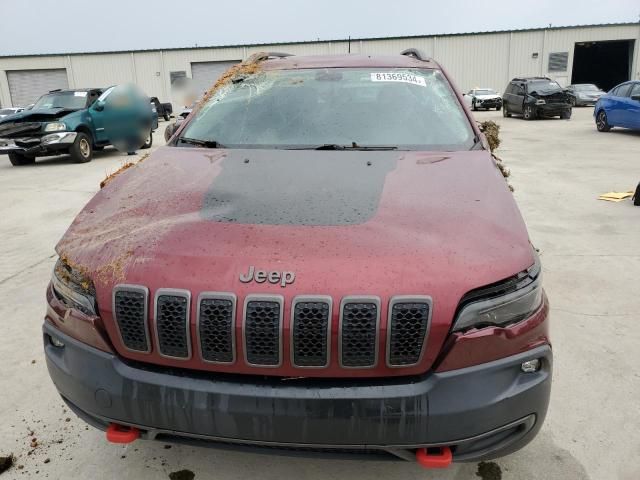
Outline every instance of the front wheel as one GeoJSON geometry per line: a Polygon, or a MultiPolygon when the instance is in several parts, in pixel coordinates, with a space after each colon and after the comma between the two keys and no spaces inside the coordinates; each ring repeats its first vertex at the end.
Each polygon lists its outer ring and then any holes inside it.
{"type": "Polygon", "coordinates": [[[608,124],[608,121],[606,113],[603,109],[597,115],[596,119],[596,123],[597,129],[600,132],[606,132],[610,131],[612,127],[608,124]]]}
{"type": "Polygon", "coordinates": [[[78,132],[75,140],[69,151],[72,161],[76,163],[86,163],[92,161],[93,147],[93,143],[90,137],[86,134],[82,132],[78,132]]]}
{"type": "Polygon", "coordinates": [[[472,111],[477,111],[477,108],[475,102],[473,102],[472,105],[472,111]]]}
{"type": "Polygon", "coordinates": [[[170,114],[166,113],[163,116],[164,120],[166,121],[170,121],[170,114]]]}
{"type": "Polygon", "coordinates": [[[566,110],[561,113],[560,118],[563,119],[567,120],[571,118],[572,111],[570,110],[566,110]]]}
{"type": "Polygon", "coordinates": [[[500,106],[499,104],[496,108],[496,111],[500,111],[502,108],[501,104],[500,106]]]}
{"type": "Polygon", "coordinates": [[[148,149],[152,146],[153,140],[152,131],[150,131],[148,135],[145,139],[144,144],[139,148],[144,149],[148,149]]]}
{"type": "Polygon", "coordinates": [[[12,152],[8,154],[10,162],[14,166],[23,166],[35,163],[35,157],[31,157],[23,155],[19,153],[12,152]]]}
{"type": "Polygon", "coordinates": [[[576,105],[576,101],[575,97],[570,97],[570,103],[572,107],[575,107],[576,105]]]}
{"type": "Polygon", "coordinates": [[[511,117],[511,113],[509,113],[506,105],[504,105],[502,110],[503,114],[503,117],[508,118],[506,117],[511,117]]]}
{"type": "Polygon", "coordinates": [[[535,118],[535,113],[533,108],[531,105],[527,105],[524,107],[523,114],[523,118],[526,120],[531,120],[535,118]]]}

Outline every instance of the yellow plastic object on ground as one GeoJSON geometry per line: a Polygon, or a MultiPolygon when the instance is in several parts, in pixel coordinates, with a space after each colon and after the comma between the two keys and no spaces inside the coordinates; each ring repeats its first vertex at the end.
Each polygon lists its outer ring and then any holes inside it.
{"type": "Polygon", "coordinates": [[[633,196],[634,192],[632,190],[627,192],[610,192],[603,194],[598,197],[599,200],[604,200],[614,202],[619,202],[625,199],[633,196]]]}

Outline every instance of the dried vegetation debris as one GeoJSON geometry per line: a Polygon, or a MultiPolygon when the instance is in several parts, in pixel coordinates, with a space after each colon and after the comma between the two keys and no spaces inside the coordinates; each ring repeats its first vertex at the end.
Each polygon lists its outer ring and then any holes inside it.
{"type": "Polygon", "coordinates": [[[105,187],[109,183],[117,176],[128,169],[137,165],[145,160],[151,153],[146,153],[140,157],[141,158],[134,162],[125,162],[115,171],[106,175],[106,176],[99,184],[101,189],[105,187]]]}
{"type": "MultiPolygon", "coordinates": [[[[499,136],[500,126],[493,121],[488,120],[478,124],[481,131],[485,136],[489,145],[492,156],[497,167],[500,171],[505,179],[510,176],[510,171],[504,164],[501,158],[496,155],[495,153],[501,142],[499,136]]],[[[514,189],[513,186],[506,182],[509,188],[513,193],[514,189]]]]}

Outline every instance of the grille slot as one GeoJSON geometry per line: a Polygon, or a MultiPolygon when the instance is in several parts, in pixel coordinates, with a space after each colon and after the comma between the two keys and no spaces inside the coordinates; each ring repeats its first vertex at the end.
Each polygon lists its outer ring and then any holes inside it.
{"type": "Polygon", "coordinates": [[[148,288],[134,285],[119,285],[114,288],[112,310],[122,343],[127,350],[146,353],[150,352],[150,345],[148,331],[148,288]]]}
{"type": "Polygon", "coordinates": [[[216,363],[233,363],[235,359],[235,322],[236,298],[234,294],[216,293],[204,293],[199,296],[197,320],[197,330],[200,347],[201,356],[204,361],[216,363]]]}
{"type": "Polygon", "coordinates": [[[281,337],[283,306],[283,296],[250,295],[245,298],[243,325],[245,359],[248,364],[256,366],[271,367],[280,367],[282,357],[281,352],[281,337]]]}
{"type": "Polygon", "coordinates": [[[292,307],[291,342],[291,356],[293,365],[297,367],[319,368],[328,366],[330,345],[330,330],[332,306],[331,297],[317,296],[308,296],[306,297],[296,297],[293,302],[292,307]]]}
{"type": "Polygon", "coordinates": [[[380,300],[376,297],[346,297],[342,299],[340,313],[339,351],[340,363],[342,367],[351,368],[372,368],[377,364],[378,342],[378,332],[380,305],[380,300]]]}
{"type": "Polygon", "coordinates": [[[160,289],[156,292],[155,305],[155,320],[157,343],[159,354],[166,357],[182,359],[188,359],[191,353],[190,342],[189,320],[190,300],[190,292],[182,290],[166,289],[160,289]]]}
{"type": "Polygon", "coordinates": [[[387,364],[391,367],[404,367],[417,364],[421,358],[426,336],[429,328],[431,315],[431,297],[412,297],[402,296],[392,298],[389,305],[389,310],[387,340],[387,364]]]}

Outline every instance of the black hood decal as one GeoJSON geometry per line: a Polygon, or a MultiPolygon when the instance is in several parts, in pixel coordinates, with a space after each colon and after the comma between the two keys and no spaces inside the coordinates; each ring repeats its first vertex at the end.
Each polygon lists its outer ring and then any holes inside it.
{"type": "Polygon", "coordinates": [[[388,152],[355,152],[260,150],[231,150],[220,164],[222,171],[215,179],[205,195],[201,216],[212,221],[246,224],[332,226],[361,224],[369,220],[377,211],[387,174],[396,168],[398,153],[388,152]]]}

